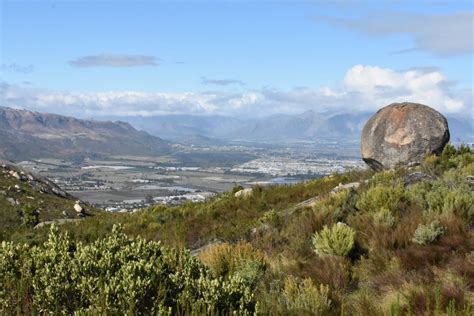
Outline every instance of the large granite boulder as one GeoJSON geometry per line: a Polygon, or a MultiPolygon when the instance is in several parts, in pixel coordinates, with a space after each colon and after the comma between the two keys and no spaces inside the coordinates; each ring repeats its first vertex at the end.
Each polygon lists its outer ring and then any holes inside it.
{"type": "Polygon", "coordinates": [[[376,170],[390,169],[400,165],[414,165],[420,163],[427,154],[439,154],[449,140],[450,135],[446,118],[441,114],[435,110],[425,105],[405,102],[406,103],[393,103],[381,109],[367,122],[362,131],[361,146],[362,159],[372,168],[376,170]]]}

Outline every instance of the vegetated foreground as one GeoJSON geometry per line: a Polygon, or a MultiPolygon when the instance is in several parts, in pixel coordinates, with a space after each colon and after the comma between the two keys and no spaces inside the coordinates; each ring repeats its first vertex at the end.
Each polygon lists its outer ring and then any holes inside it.
{"type": "Polygon", "coordinates": [[[256,187],[248,194],[235,195],[239,188],[202,203],[191,203],[177,207],[154,207],[132,214],[99,214],[75,223],[31,231],[19,230],[6,237],[0,248],[0,314],[22,314],[43,313],[66,314],[77,312],[88,314],[228,314],[335,315],[472,315],[474,295],[474,153],[466,147],[455,148],[448,145],[439,157],[429,156],[420,167],[384,172],[356,171],[289,186],[256,187]],[[349,188],[330,192],[336,185],[357,182],[349,188]],[[297,208],[298,203],[316,196],[320,198],[297,208]],[[184,247],[193,249],[194,256],[184,247]]]}

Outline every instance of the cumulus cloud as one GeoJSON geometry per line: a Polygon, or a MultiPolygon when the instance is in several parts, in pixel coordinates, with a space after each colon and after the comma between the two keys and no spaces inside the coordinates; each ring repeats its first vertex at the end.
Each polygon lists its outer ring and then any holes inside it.
{"type": "Polygon", "coordinates": [[[114,67],[118,68],[123,67],[151,66],[157,66],[159,60],[153,56],[140,55],[120,54],[101,54],[97,55],[94,55],[79,57],[75,59],[68,62],[71,66],[76,67],[82,68],[99,67],[114,67]]]}
{"type": "Polygon", "coordinates": [[[340,85],[333,87],[320,87],[314,88],[302,87],[284,91],[273,89],[263,89],[238,92],[215,91],[180,93],[128,91],[114,91],[90,93],[82,93],[36,89],[3,83],[0,87],[0,104],[13,107],[22,107],[34,110],[81,116],[148,116],[170,114],[192,114],[203,115],[214,114],[238,116],[262,116],[278,113],[297,114],[308,110],[345,112],[364,111],[373,111],[392,102],[416,102],[429,105],[444,113],[461,113],[473,110],[472,99],[472,90],[457,90],[454,85],[450,84],[442,73],[437,68],[416,68],[399,71],[375,66],[357,65],[348,70],[342,79],[340,85]]]}
{"type": "Polygon", "coordinates": [[[241,81],[236,79],[212,79],[205,77],[201,77],[201,83],[205,85],[217,85],[221,86],[236,85],[244,85],[244,82],[241,81]]]}
{"type": "Polygon", "coordinates": [[[471,54],[474,52],[473,40],[473,30],[474,12],[462,12],[445,15],[425,15],[404,13],[384,12],[379,13],[355,19],[321,16],[313,18],[315,21],[322,22],[360,32],[368,36],[383,37],[398,34],[404,34],[413,38],[414,42],[414,47],[405,47],[393,53],[405,53],[417,50],[422,50],[427,51],[439,56],[449,56],[471,54]]]}
{"type": "Polygon", "coordinates": [[[27,65],[27,66],[16,64],[18,63],[13,63],[5,64],[5,63],[0,65],[0,71],[5,72],[12,72],[24,74],[28,74],[34,71],[34,66],[32,65],[27,65]]]}

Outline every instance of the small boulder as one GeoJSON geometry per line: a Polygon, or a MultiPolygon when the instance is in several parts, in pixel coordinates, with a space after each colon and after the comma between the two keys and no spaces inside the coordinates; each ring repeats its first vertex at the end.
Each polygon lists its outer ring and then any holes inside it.
{"type": "Polygon", "coordinates": [[[248,197],[252,195],[252,190],[253,192],[252,188],[245,188],[247,189],[243,189],[239,191],[234,194],[235,197],[244,197],[242,198],[248,197]]]}
{"type": "Polygon", "coordinates": [[[372,168],[378,171],[386,169],[391,169],[399,165],[416,165],[423,161],[426,155],[441,153],[444,147],[450,139],[450,135],[446,118],[441,114],[435,110],[425,105],[405,102],[406,103],[393,103],[381,109],[367,122],[362,131],[361,146],[362,159],[372,168]]]}
{"type": "Polygon", "coordinates": [[[357,189],[360,185],[360,183],[358,182],[354,182],[352,183],[344,184],[344,186],[341,182],[339,185],[332,189],[330,193],[333,194],[335,194],[344,190],[357,189]]]}
{"type": "Polygon", "coordinates": [[[11,170],[10,173],[11,176],[19,180],[21,180],[21,177],[19,173],[15,171],[11,170]]]}
{"type": "Polygon", "coordinates": [[[8,198],[6,199],[11,205],[16,206],[14,205],[19,205],[19,202],[13,198],[8,198]]]}
{"type": "Polygon", "coordinates": [[[420,172],[415,172],[408,174],[403,177],[404,186],[407,187],[416,183],[420,181],[425,179],[428,180],[435,180],[436,178],[435,176],[428,174],[420,172]]]}
{"type": "Polygon", "coordinates": [[[74,204],[74,209],[77,213],[82,214],[80,213],[84,213],[84,210],[80,204],[76,202],[75,206],[74,204]]]}

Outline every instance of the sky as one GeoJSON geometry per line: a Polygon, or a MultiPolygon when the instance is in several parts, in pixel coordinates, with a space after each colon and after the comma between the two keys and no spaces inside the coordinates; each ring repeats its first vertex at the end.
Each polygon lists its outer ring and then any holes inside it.
{"type": "Polygon", "coordinates": [[[473,1],[337,1],[67,1],[16,1],[0,0],[0,105],[83,117],[120,116],[145,116],[174,114],[219,115],[246,117],[258,117],[279,113],[295,114],[310,110],[321,112],[373,111],[392,102],[411,101],[429,105],[444,113],[473,117],[473,34],[474,24],[473,1]]]}

